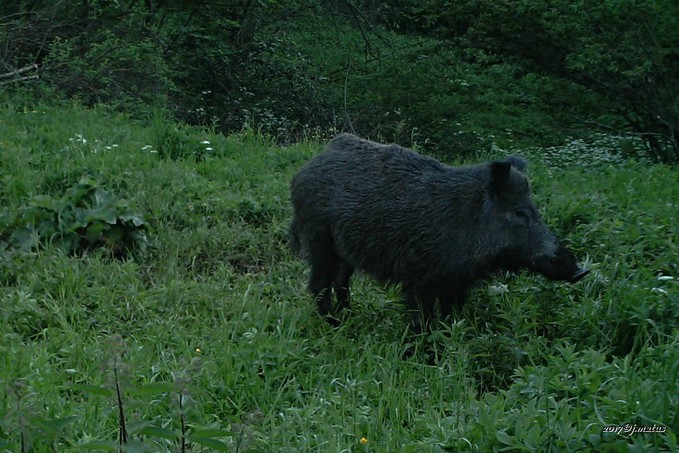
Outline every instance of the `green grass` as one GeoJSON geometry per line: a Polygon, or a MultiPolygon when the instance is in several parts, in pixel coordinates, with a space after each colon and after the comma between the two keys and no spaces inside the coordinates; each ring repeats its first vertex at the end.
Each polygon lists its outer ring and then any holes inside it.
{"type": "MultiPolygon", "coordinates": [[[[147,249],[119,260],[104,248],[70,255],[48,243],[25,253],[0,245],[0,451],[117,451],[120,433],[119,388],[128,439],[126,451],[182,451],[181,440],[186,442],[185,451],[373,451],[676,451],[679,428],[679,309],[678,226],[679,174],[676,169],[639,163],[614,164],[581,146],[563,161],[580,163],[562,168],[541,164],[540,149],[528,153],[536,198],[549,224],[595,270],[578,285],[556,284],[531,275],[503,276],[477,287],[459,319],[441,325],[427,338],[412,337],[396,288],[384,288],[362,275],[355,278],[352,315],[336,330],[317,316],[306,290],[307,266],[288,251],[285,238],[290,215],[288,187],[291,176],[323,145],[311,142],[281,147],[250,131],[228,137],[165,122],[159,114],[145,122],[77,106],[20,105],[7,100],[0,107],[0,220],[22,211],[36,195],[61,196],[87,174],[143,217],[149,225],[147,249]],[[604,425],[666,426],[666,433],[603,433],[604,425]]],[[[7,225],[0,223],[0,237],[8,235],[7,225]]]]}

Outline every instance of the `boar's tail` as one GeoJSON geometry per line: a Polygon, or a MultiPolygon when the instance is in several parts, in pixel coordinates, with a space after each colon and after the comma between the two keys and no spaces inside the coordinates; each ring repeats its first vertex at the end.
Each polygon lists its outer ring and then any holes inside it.
{"type": "Polygon", "coordinates": [[[301,246],[299,226],[297,219],[293,218],[289,228],[288,237],[289,245],[291,249],[294,253],[299,255],[301,252],[301,246]]]}

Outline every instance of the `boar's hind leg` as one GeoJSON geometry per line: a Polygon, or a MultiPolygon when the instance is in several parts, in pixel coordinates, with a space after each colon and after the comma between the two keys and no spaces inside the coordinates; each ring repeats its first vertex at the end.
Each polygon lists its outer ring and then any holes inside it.
{"type": "Polygon", "coordinates": [[[334,313],[332,302],[332,285],[340,267],[340,259],[331,244],[327,244],[322,247],[315,247],[310,252],[311,270],[309,284],[309,290],[313,295],[318,307],[318,311],[322,316],[326,316],[329,323],[336,325],[338,324],[337,320],[330,316],[334,313]]]}
{"type": "Polygon", "coordinates": [[[337,312],[349,307],[349,287],[350,279],[354,271],[354,267],[346,261],[342,260],[334,280],[334,287],[338,303],[337,308],[337,312]]]}
{"type": "Polygon", "coordinates": [[[468,287],[462,285],[449,292],[439,296],[441,316],[442,320],[448,318],[454,309],[456,314],[459,314],[461,311],[468,293],[468,287]]]}
{"type": "Polygon", "coordinates": [[[431,327],[431,322],[434,315],[434,305],[435,297],[432,295],[424,291],[419,291],[414,288],[404,286],[405,302],[410,315],[414,331],[418,334],[424,332],[431,327]]]}

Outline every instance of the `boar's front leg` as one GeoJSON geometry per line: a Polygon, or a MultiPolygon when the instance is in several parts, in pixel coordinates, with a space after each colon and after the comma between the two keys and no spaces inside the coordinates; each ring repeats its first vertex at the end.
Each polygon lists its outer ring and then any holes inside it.
{"type": "Polygon", "coordinates": [[[354,271],[354,267],[346,261],[342,260],[339,265],[339,267],[334,280],[334,287],[338,303],[336,309],[337,313],[346,308],[349,308],[349,293],[350,279],[354,271]]]}
{"type": "Polygon", "coordinates": [[[458,283],[439,295],[440,310],[442,319],[446,319],[449,318],[453,310],[458,315],[461,311],[469,291],[469,287],[470,286],[458,283]]]}
{"type": "Polygon", "coordinates": [[[327,319],[330,324],[336,326],[340,323],[332,316],[334,313],[332,301],[332,285],[340,267],[340,259],[331,244],[328,244],[324,247],[315,247],[310,252],[310,260],[311,268],[309,284],[309,290],[313,296],[318,308],[319,314],[327,319]]]}
{"type": "Polygon", "coordinates": [[[434,315],[434,307],[435,299],[434,295],[419,288],[404,285],[403,290],[405,297],[405,302],[411,318],[413,329],[416,334],[422,333],[428,330],[431,326],[432,319],[434,315]]]}

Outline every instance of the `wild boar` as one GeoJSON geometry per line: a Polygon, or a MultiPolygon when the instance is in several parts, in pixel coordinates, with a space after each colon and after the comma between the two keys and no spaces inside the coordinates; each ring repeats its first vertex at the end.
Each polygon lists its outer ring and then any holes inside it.
{"type": "Polygon", "coordinates": [[[349,281],[356,268],[386,283],[400,283],[416,331],[420,331],[430,323],[438,299],[442,316],[448,316],[454,307],[461,307],[472,284],[501,270],[531,269],[553,280],[576,282],[590,272],[581,267],[573,254],[559,241],[542,220],[532,199],[530,185],[525,173],[526,161],[517,156],[473,166],[453,167],[397,145],[384,145],[343,133],[331,141],[325,151],[316,156],[295,175],[291,184],[293,218],[290,228],[290,242],[294,250],[302,250],[311,266],[309,289],[317,303],[319,312],[335,325],[340,311],[349,305],[349,281]],[[332,303],[333,289],[338,304],[332,303]]]}

